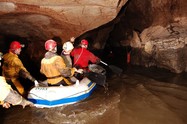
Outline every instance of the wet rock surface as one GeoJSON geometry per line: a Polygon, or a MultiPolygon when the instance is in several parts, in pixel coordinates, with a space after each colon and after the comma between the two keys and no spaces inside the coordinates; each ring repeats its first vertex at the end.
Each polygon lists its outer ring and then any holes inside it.
{"type": "MultiPolygon", "coordinates": [[[[146,67],[155,66],[162,68],[164,68],[176,73],[186,72],[187,64],[187,59],[186,61],[187,55],[187,49],[186,45],[187,45],[186,31],[187,23],[187,19],[183,17],[184,18],[176,18],[176,22],[175,23],[171,23],[168,25],[164,27],[160,26],[156,26],[150,27],[146,29],[140,34],[140,38],[141,40],[136,39],[136,42],[142,44],[138,46],[140,50],[134,49],[133,52],[132,63],[138,65],[145,65],[146,67]],[[140,55],[143,57],[138,57],[140,55]]],[[[131,41],[134,42],[134,40],[131,41]]]]}

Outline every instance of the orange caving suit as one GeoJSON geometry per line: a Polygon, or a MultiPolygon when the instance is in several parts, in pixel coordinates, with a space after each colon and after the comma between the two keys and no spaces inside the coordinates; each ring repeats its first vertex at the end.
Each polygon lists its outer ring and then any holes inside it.
{"type": "Polygon", "coordinates": [[[20,69],[21,70],[22,70],[28,73],[28,72],[21,61],[16,54],[15,54],[11,52],[8,52],[10,53],[6,53],[3,57],[4,61],[2,68],[2,71],[3,75],[7,81],[8,80],[11,81],[15,86],[19,93],[22,95],[24,94],[24,88],[21,84],[18,78],[19,78],[20,69]]]}
{"type": "Polygon", "coordinates": [[[47,82],[52,85],[58,84],[60,81],[64,80],[66,84],[70,85],[73,84],[64,77],[69,77],[74,75],[75,70],[74,68],[70,68],[66,67],[65,63],[62,57],[56,54],[51,52],[47,52],[45,55],[45,56],[41,61],[41,65],[40,72],[44,74],[47,78],[47,82]]]}

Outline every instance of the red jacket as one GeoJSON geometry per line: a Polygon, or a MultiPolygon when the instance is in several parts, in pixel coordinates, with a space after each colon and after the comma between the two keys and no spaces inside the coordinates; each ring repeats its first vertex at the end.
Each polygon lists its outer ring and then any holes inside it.
{"type": "Polygon", "coordinates": [[[78,48],[74,48],[72,52],[71,51],[71,55],[73,58],[74,66],[77,66],[81,68],[87,68],[90,60],[92,63],[97,63],[100,59],[88,50],[85,48],[80,47],[78,48]]]}

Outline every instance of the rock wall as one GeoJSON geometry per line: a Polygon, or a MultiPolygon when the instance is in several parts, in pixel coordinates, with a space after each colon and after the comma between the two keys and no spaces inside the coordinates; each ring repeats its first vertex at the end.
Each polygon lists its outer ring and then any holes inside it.
{"type": "MultiPolygon", "coordinates": [[[[187,57],[186,51],[187,41],[187,13],[186,15],[187,7],[186,9],[187,3],[183,0],[161,1],[151,0],[153,1],[143,1],[138,4],[129,4],[137,9],[141,10],[135,14],[144,15],[144,20],[139,17],[134,17],[130,18],[135,21],[132,25],[134,26],[133,36],[128,43],[133,47],[132,56],[132,64],[146,66],[146,67],[155,66],[168,69],[176,73],[186,72],[187,65],[187,61],[186,57],[187,57]],[[146,9],[142,7],[148,5],[146,9]],[[133,19],[141,19],[137,21],[133,19]]],[[[128,10],[129,14],[134,12],[133,7],[128,10]]]]}

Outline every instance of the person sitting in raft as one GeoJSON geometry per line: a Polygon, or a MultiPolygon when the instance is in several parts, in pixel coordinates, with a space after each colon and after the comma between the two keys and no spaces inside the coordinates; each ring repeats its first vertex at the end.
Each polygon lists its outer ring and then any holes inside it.
{"type": "Polygon", "coordinates": [[[45,42],[45,49],[48,51],[45,54],[44,58],[41,61],[41,65],[40,72],[46,76],[47,77],[47,81],[49,86],[58,86],[62,85],[64,86],[71,85],[74,83],[66,78],[66,77],[70,77],[74,75],[75,72],[82,73],[81,70],[74,68],[67,67],[62,57],[56,53],[57,51],[57,42],[51,39],[45,42]]]}
{"type": "Polygon", "coordinates": [[[88,68],[89,62],[91,62],[95,64],[101,63],[100,62],[100,58],[99,58],[92,53],[87,49],[88,47],[88,41],[84,39],[83,39],[80,44],[80,47],[74,48],[71,53],[71,55],[73,58],[73,63],[74,67],[79,68],[85,69],[83,70],[85,71],[89,71],[88,68]]]}
{"type": "Polygon", "coordinates": [[[70,54],[74,47],[72,43],[69,41],[68,41],[64,43],[62,47],[63,51],[62,49],[61,55],[64,60],[65,63],[67,67],[72,67],[72,60],[70,54]]]}
{"type": "Polygon", "coordinates": [[[67,67],[73,67],[72,63],[72,59],[70,55],[71,52],[74,48],[73,43],[74,45],[75,37],[71,37],[70,40],[64,43],[63,43],[61,55],[63,58],[67,67]]]}
{"type": "MultiPolygon", "coordinates": [[[[67,67],[73,68],[72,67],[72,59],[70,55],[70,54],[74,47],[71,41],[68,41],[64,43],[62,49],[63,49],[61,55],[64,60],[65,63],[67,67]]],[[[70,77],[70,79],[72,82],[76,82],[78,80],[75,76],[71,76],[73,77],[70,77]]],[[[82,73],[83,71],[84,70],[79,69],[80,70],[81,70],[82,73]]],[[[77,75],[76,73],[75,75],[77,75]]]]}
{"type": "Polygon", "coordinates": [[[9,52],[4,55],[3,57],[2,74],[5,78],[7,83],[9,83],[12,87],[15,90],[19,92],[22,96],[26,95],[24,88],[20,82],[19,78],[21,77],[24,78],[28,79],[33,82],[36,84],[34,85],[38,85],[38,81],[32,76],[31,75],[24,66],[22,62],[19,58],[18,55],[20,55],[23,45],[19,44],[21,43],[17,41],[12,41],[9,48],[9,52]]]}
{"type": "Polygon", "coordinates": [[[22,97],[17,91],[13,90],[9,84],[7,84],[5,78],[2,76],[0,76],[0,106],[1,104],[3,108],[10,108],[12,104],[13,106],[17,105],[21,105],[24,109],[25,107],[26,106],[33,106],[35,105],[31,102],[22,97]]]}
{"type": "MultiPolygon", "coordinates": [[[[24,109],[24,107],[30,105],[28,106],[33,106],[33,103],[29,102],[31,101],[28,101],[20,95],[17,91],[13,90],[11,86],[6,82],[5,77],[1,76],[0,77],[0,105],[4,108],[10,108],[12,104],[13,105],[22,105],[23,107],[24,109]]],[[[0,52],[0,65],[1,67],[1,62],[3,55],[4,54],[0,52]]]]}

